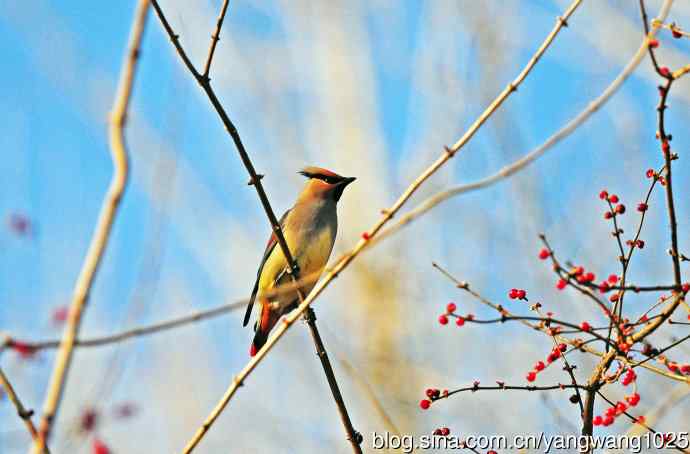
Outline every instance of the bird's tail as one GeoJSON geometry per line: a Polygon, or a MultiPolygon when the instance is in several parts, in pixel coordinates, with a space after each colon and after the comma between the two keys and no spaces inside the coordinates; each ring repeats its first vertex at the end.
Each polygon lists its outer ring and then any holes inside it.
{"type": "Polygon", "coordinates": [[[254,339],[250,348],[250,355],[253,357],[266,342],[269,334],[273,327],[274,327],[280,316],[280,312],[276,309],[272,309],[269,303],[267,301],[262,305],[260,318],[257,322],[254,339]]]}

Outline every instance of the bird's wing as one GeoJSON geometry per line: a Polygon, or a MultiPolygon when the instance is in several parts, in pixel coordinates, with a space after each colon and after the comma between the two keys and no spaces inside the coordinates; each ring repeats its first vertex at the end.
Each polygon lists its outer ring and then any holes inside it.
{"type": "MultiPolygon", "coordinates": [[[[247,325],[250,317],[255,299],[258,291],[258,287],[261,275],[264,265],[278,242],[274,231],[269,239],[257,273],[256,281],[253,288],[252,292],[246,311],[243,323],[243,327],[247,325]]],[[[290,210],[288,209],[282,216],[279,221],[282,230],[284,228],[284,224],[290,210]]]]}

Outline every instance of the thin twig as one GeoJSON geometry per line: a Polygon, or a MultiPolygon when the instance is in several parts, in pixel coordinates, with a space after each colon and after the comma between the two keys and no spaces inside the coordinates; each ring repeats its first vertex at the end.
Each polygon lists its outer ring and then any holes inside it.
{"type": "MultiPolygon", "coordinates": [[[[568,122],[543,143],[514,162],[503,167],[498,172],[480,180],[471,183],[459,185],[440,192],[428,198],[417,206],[403,215],[396,223],[388,227],[370,242],[370,246],[388,237],[409,224],[440,204],[455,196],[471,192],[489,187],[506,179],[527,167],[575,131],[583,124],[611,98],[634,71],[644,58],[648,45],[646,37],[636,52],[620,73],[600,95],[589,103],[587,107],[568,122]]],[[[673,0],[666,0],[662,6],[658,16],[658,20],[665,20],[669,12],[673,0]]],[[[657,32],[655,28],[651,32],[650,37],[655,36],[657,32]]]]}
{"type": "Polygon", "coordinates": [[[217,43],[220,39],[220,33],[227,10],[229,4],[229,0],[224,0],[222,5],[221,10],[217,19],[216,28],[211,38],[211,42],[208,54],[204,68],[202,76],[205,80],[210,80],[209,76],[211,65],[214,55],[217,43]]]}
{"type": "Polygon", "coordinates": [[[71,363],[74,345],[78,334],[84,310],[87,304],[91,288],[109,240],[111,231],[128,180],[128,155],[125,143],[124,129],[136,71],[142,37],[145,25],[149,4],[148,0],[140,0],[135,13],[131,31],[128,51],[122,68],[119,87],[111,115],[110,130],[110,144],[114,171],[108,191],[103,202],[96,227],[90,245],[76,284],[62,343],[55,364],[45,400],[38,438],[34,444],[34,453],[44,453],[62,397],[67,376],[71,363]]]}
{"type": "MultiPolygon", "coordinates": [[[[670,253],[673,266],[674,284],[680,287],[682,280],[677,235],[677,224],[674,201],[672,175],[672,169],[673,153],[670,147],[671,136],[665,130],[665,117],[668,95],[675,79],[673,74],[664,73],[658,65],[653,47],[648,45],[648,50],[654,67],[658,75],[666,79],[666,84],[660,87],[660,100],[657,108],[658,116],[658,133],[664,156],[665,164],[666,194],[669,222],[671,245],[670,253]]],[[[678,292],[669,305],[660,313],[663,315],[632,336],[634,341],[639,341],[644,339],[652,333],[670,317],[678,306],[684,303],[684,293],[678,292]]],[[[646,39],[656,30],[656,25],[650,32],[644,0],[640,0],[640,7],[646,39]]]]}
{"type": "MultiPolygon", "coordinates": [[[[247,305],[247,298],[204,310],[194,312],[187,315],[155,323],[126,330],[113,334],[82,339],[75,339],[74,347],[99,347],[121,342],[135,338],[170,330],[190,324],[219,316],[247,305]]],[[[33,351],[58,348],[61,344],[62,340],[32,341],[17,340],[8,335],[6,339],[0,346],[0,352],[5,348],[14,344],[18,344],[33,351]]],[[[295,283],[285,283],[265,293],[268,298],[294,291],[299,286],[305,285],[318,279],[317,273],[313,273],[295,283]]]]}
{"type": "MultiPolygon", "coordinates": [[[[19,417],[24,423],[33,440],[38,439],[38,433],[34,424],[31,418],[34,414],[33,410],[27,410],[24,406],[3,370],[0,367],[0,384],[5,391],[9,399],[15,407],[16,410],[19,417]]],[[[44,447],[45,452],[50,452],[47,446],[44,447]]]]}

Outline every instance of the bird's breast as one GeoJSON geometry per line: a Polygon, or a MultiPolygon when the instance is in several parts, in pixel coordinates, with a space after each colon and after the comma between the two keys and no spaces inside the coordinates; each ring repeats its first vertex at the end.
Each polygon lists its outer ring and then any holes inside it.
{"type": "Polygon", "coordinates": [[[335,241],[335,229],[328,225],[322,225],[306,234],[304,239],[297,249],[296,259],[300,268],[300,272],[302,276],[307,276],[316,273],[321,273],[328,261],[335,241]]]}

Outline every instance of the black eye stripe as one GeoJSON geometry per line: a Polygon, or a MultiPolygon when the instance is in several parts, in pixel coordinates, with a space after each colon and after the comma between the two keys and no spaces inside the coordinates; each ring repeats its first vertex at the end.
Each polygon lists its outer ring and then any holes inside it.
{"type": "Polygon", "coordinates": [[[314,179],[315,178],[319,179],[329,184],[333,184],[337,183],[338,180],[336,178],[328,176],[322,175],[314,175],[314,179]]]}

